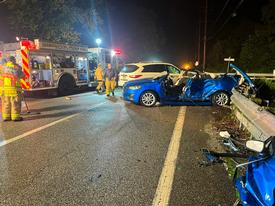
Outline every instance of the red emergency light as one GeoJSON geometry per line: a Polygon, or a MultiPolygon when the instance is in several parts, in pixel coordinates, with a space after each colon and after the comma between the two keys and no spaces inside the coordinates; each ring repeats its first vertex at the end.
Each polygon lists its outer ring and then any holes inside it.
{"type": "Polygon", "coordinates": [[[114,52],[115,54],[116,55],[121,55],[122,54],[121,49],[117,48],[112,50],[114,51],[114,52]]]}
{"type": "Polygon", "coordinates": [[[24,47],[29,50],[33,50],[36,49],[36,46],[34,42],[29,40],[21,40],[20,43],[21,48],[24,47]]]}

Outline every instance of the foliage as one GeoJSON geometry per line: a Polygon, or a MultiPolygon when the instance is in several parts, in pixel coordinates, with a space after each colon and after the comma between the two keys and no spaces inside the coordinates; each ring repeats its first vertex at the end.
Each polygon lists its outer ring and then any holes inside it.
{"type": "Polygon", "coordinates": [[[275,100],[275,82],[271,80],[265,79],[257,79],[259,80],[255,80],[255,84],[257,89],[258,87],[257,97],[262,98],[260,99],[272,100],[270,101],[275,100]]]}
{"type": "Polygon", "coordinates": [[[56,42],[71,43],[78,43],[80,40],[80,34],[76,31],[75,27],[80,24],[83,25],[87,25],[90,30],[94,31],[95,25],[101,25],[102,23],[101,19],[96,10],[95,5],[83,6],[83,0],[20,0],[10,0],[6,2],[7,6],[10,11],[10,16],[9,20],[12,28],[18,35],[18,36],[30,38],[30,39],[39,38],[44,40],[48,40],[56,42]]]}
{"type": "Polygon", "coordinates": [[[263,72],[272,73],[274,68],[275,68],[275,61],[274,57],[275,53],[275,43],[274,39],[270,36],[268,32],[264,31],[260,32],[256,32],[255,34],[249,36],[248,40],[243,44],[242,50],[240,54],[240,62],[242,66],[242,67],[247,68],[247,71],[252,72],[256,70],[258,72],[263,72]]]}
{"type": "Polygon", "coordinates": [[[262,17],[261,21],[257,22],[254,20],[245,19],[245,17],[241,17],[239,21],[233,19],[230,24],[225,28],[223,33],[218,36],[218,38],[211,42],[211,46],[209,50],[208,61],[208,67],[215,71],[220,71],[221,64],[224,57],[231,56],[236,59],[236,64],[240,65],[243,68],[248,72],[263,72],[272,73],[275,68],[275,58],[274,60],[275,52],[275,1],[269,0],[266,5],[262,9],[262,17]]]}

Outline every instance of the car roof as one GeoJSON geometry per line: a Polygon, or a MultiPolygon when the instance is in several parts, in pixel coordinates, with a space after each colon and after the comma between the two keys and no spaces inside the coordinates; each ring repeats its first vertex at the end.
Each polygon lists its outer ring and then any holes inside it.
{"type": "Polygon", "coordinates": [[[125,65],[134,65],[140,67],[150,65],[164,65],[162,64],[167,65],[175,66],[176,68],[176,66],[170,63],[160,62],[140,62],[136,63],[130,63],[125,65]]]}

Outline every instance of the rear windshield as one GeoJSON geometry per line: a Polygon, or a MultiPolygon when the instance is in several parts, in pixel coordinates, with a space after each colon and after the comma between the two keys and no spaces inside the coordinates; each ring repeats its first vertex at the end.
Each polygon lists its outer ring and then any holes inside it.
{"type": "Polygon", "coordinates": [[[132,65],[127,65],[123,67],[121,71],[121,72],[126,73],[130,73],[136,71],[138,68],[138,66],[132,65]]]}

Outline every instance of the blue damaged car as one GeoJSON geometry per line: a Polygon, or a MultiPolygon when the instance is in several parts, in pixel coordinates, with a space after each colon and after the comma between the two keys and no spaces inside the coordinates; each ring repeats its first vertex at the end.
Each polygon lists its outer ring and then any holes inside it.
{"type": "Polygon", "coordinates": [[[254,91],[255,87],[252,81],[246,73],[240,68],[232,64],[229,65],[234,72],[229,74],[224,74],[214,78],[204,73],[197,72],[189,72],[186,76],[186,73],[174,83],[167,72],[152,79],[145,79],[130,81],[125,84],[123,88],[123,96],[124,100],[128,101],[148,107],[152,107],[158,102],[163,105],[211,105],[224,106],[230,103],[231,90],[241,84],[245,84],[254,91]],[[193,76],[189,77],[191,73],[193,76]]]}

